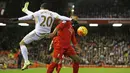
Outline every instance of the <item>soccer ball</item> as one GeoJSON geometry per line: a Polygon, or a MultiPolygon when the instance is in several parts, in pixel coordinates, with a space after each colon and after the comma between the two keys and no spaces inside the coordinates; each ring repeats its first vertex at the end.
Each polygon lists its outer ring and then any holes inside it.
{"type": "Polygon", "coordinates": [[[77,34],[80,36],[86,36],[88,32],[87,28],[84,26],[80,26],[77,30],[77,34]]]}

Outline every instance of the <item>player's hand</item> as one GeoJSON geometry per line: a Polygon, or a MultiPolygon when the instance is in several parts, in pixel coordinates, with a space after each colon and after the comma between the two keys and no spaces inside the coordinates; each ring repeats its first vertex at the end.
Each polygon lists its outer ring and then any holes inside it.
{"type": "Polygon", "coordinates": [[[10,19],[8,20],[10,21],[18,21],[18,18],[12,18],[10,19]]]}
{"type": "Polygon", "coordinates": [[[56,35],[54,33],[50,33],[49,36],[49,38],[52,38],[56,35]]]}

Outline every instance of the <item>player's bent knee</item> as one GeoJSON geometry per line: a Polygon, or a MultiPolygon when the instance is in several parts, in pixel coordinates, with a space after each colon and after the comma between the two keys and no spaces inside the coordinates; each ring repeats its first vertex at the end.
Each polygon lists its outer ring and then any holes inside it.
{"type": "Polygon", "coordinates": [[[74,58],[74,62],[80,62],[80,57],[76,55],[74,58]]]}
{"type": "Polygon", "coordinates": [[[80,62],[81,59],[78,55],[76,59],[77,59],[77,62],[80,62]]]}
{"type": "Polygon", "coordinates": [[[73,61],[76,62],[80,62],[80,60],[81,59],[77,58],[73,61]]]}
{"type": "Polygon", "coordinates": [[[79,58],[77,58],[77,62],[80,62],[81,59],[79,58]]]}
{"type": "Polygon", "coordinates": [[[58,63],[60,62],[60,59],[58,58],[53,58],[53,62],[58,63]]]}
{"type": "Polygon", "coordinates": [[[18,44],[21,45],[25,45],[24,41],[23,40],[18,44]]]}

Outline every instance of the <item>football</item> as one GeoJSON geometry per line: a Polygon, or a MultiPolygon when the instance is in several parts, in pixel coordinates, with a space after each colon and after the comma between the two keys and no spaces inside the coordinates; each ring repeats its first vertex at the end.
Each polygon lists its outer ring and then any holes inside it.
{"type": "Polygon", "coordinates": [[[78,26],[77,33],[79,36],[86,36],[88,32],[88,29],[84,26],[80,26],[79,28],[78,26]]]}

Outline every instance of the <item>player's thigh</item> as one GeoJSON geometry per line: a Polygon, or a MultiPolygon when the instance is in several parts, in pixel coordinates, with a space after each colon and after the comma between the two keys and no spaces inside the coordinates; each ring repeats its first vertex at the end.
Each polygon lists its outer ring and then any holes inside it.
{"type": "Polygon", "coordinates": [[[80,61],[80,57],[76,54],[76,52],[72,46],[70,46],[69,48],[68,46],[66,53],[65,51],[65,55],[68,55],[73,61],[78,62],[80,61]]]}
{"type": "Polygon", "coordinates": [[[53,55],[54,61],[56,59],[61,60],[63,55],[64,50],[60,47],[54,47],[53,55]]]}
{"type": "Polygon", "coordinates": [[[80,58],[78,55],[70,55],[72,56],[68,56],[75,62],[80,62],[81,59],[80,58]]]}
{"type": "Polygon", "coordinates": [[[34,30],[32,31],[23,38],[22,41],[26,44],[28,44],[34,41],[40,40],[40,37],[38,36],[34,30]]]}
{"type": "Polygon", "coordinates": [[[40,38],[40,39],[45,38],[49,38],[49,33],[42,33],[36,32],[37,34],[40,38]]]}
{"type": "Polygon", "coordinates": [[[58,58],[53,57],[52,61],[56,63],[59,63],[60,61],[60,59],[58,58]]]}
{"type": "Polygon", "coordinates": [[[52,61],[56,63],[59,63],[61,59],[61,54],[62,56],[61,52],[55,51],[53,53],[53,60],[52,61]]]}
{"type": "Polygon", "coordinates": [[[71,56],[76,55],[76,52],[72,46],[68,46],[70,47],[66,48],[64,54],[67,56],[71,56]]]}

